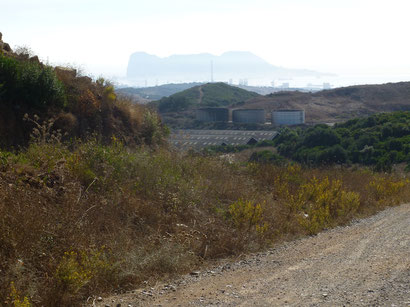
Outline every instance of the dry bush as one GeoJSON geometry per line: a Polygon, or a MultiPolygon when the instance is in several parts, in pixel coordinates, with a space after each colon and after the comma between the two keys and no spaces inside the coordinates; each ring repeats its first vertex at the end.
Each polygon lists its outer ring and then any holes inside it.
{"type": "MultiPolygon", "coordinates": [[[[87,298],[116,290],[120,291],[136,287],[142,282],[167,278],[190,270],[204,261],[253,251],[269,246],[275,242],[345,223],[353,217],[379,210],[383,207],[410,199],[409,182],[392,176],[344,169],[306,169],[296,165],[285,167],[252,164],[248,165],[230,164],[219,159],[194,155],[184,155],[161,148],[142,148],[131,150],[118,138],[114,137],[108,146],[96,139],[75,142],[68,147],[57,141],[34,142],[26,150],[16,154],[0,152],[0,302],[10,301],[10,295],[13,289],[14,297],[21,302],[28,300],[36,305],[57,306],[72,306],[87,298]],[[349,203],[350,195],[360,195],[358,207],[356,199],[349,203]],[[380,183],[389,189],[374,193],[380,183]]],[[[126,104],[123,116],[134,116],[144,126],[144,113],[128,113],[126,104]]]]}

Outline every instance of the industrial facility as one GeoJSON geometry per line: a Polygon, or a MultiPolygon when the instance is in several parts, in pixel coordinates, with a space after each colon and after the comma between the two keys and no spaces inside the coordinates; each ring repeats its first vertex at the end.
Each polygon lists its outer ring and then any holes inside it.
{"type": "Polygon", "coordinates": [[[209,108],[201,108],[196,110],[196,118],[198,121],[207,122],[228,122],[229,120],[229,110],[226,108],[207,107],[209,108]]]}
{"type": "MultiPolygon", "coordinates": [[[[305,123],[305,110],[293,110],[287,109],[285,110],[273,110],[271,116],[271,122],[273,126],[292,125],[299,125],[305,123]]],[[[263,109],[236,109],[232,111],[232,122],[239,124],[266,124],[266,111],[263,109]]],[[[196,120],[204,122],[229,122],[229,108],[207,107],[209,108],[200,108],[196,110],[196,120]]]]}
{"type": "Polygon", "coordinates": [[[236,109],[238,110],[233,110],[232,115],[232,121],[235,123],[255,123],[264,124],[266,121],[266,113],[264,109],[236,109]]]}
{"type": "Polygon", "coordinates": [[[274,110],[276,111],[272,111],[272,125],[278,126],[285,125],[295,125],[304,124],[305,122],[305,111],[303,110],[274,110]]]}

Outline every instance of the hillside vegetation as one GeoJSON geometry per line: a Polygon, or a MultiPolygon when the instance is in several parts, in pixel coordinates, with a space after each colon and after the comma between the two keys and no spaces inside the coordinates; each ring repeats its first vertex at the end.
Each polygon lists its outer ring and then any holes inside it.
{"type": "Polygon", "coordinates": [[[361,116],[367,116],[379,112],[410,111],[410,82],[401,82],[376,85],[368,85],[352,86],[322,91],[314,93],[290,92],[281,92],[255,98],[247,101],[238,105],[247,108],[263,108],[268,112],[278,109],[304,109],[306,113],[306,122],[312,123],[339,122],[361,116]]]}
{"type": "Polygon", "coordinates": [[[64,140],[76,138],[86,138],[92,135],[97,135],[103,142],[108,143],[115,136],[128,145],[149,144],[154,144],[162,142],[166,132],[155,112],[138,105],[134,105],[126,99],[117,97],[111,84],[103,79],[99,79],[94,82],[90,77],[78,75],[75,69],[48,66],[40,62],[37,57],[31,57],[27,54],[22,53],[18,54],[11,51],[4,55],[0,48],[0,147],[10,148],[28,144],[33,129],[39,127],[31,120],[24,120],[26,113],[29,118],[37,117],[37,124],[46,121],[52,121],[54,128],[58,130],[64,140]]]}
{"type": "Polygon", "coordinates": [[[251,92],[223,83],[206,83],[208,84],[196,86],[162,99],[158,101],[158,109],[160,113],[183,111],[193,107],[224,107],[234,103],[243,102],[251,98],[259,96],[258,94],[251,92]]]}
{"type": "Polygon", "coordinates": [[[262,141],[253,145],[223,146],[210,146],[204,149],[204,153],[210,154],[229,153],[237,153],[246,150],[252,152],[249,162],[271,163],[282,165],[291,160],[307,165],[314,166],[334,165],[336,164],[349,166],[353,164],[369,167],[376,171],[391,171],[394,164],[407,163],[406,171],[410,171],[410,112],[400,112],[382,113],[362,118],[353,119],[343,123],[338,123],[332,127],[322,124],[307,128],[280,128],[279,135],[272,141],[262,141]]]}
{"type": "Polygon", "coordinates": [[[193,87],[202,85],[204,83],[198,83],[192,83],[170,84],[165,84],[157,86],[138,88],[129,87],[123,88],[117,90],[118,93],[128,95],[136,98],[145,99],[150,101],[154,100],[158,100],[164,97],[167,97],[177,93],[188,89],[193,87]]]}
{"type": "Polygon", "coordinates": [[[0,301],[17,306],[25,300],[36,305],[55,306],[74,306],[87,299],[115,291],[131,290],[146,281],[163,280],[172,275],[187,272],[210,260],[258,250],[279,241],[317,232],[323,229],[346,223],[352,218],[372,213],[387,206],[410,200],[410,182],[392,175],[378,174],[363,170],[353,171],[341,169],[315,169],[303,168],[298,165],[280,166],[257,164],[231,164],[218,158],[184,155],[162,149],[152,150],[141,148],[132,151],[117,140],[110,145],[102,145],[96,139],[66,146],[54,138],[40,137],[27,148],[17,153],[0,151],[0,284],[0,301]]]}
{"type": "Polygon", "coordinates": [[[298,129],[292,130],[288,129],[284,129],[274,142],[278,147],[278,152],[284,156],[302,163],[320,165],[337,163],[341,164],[348,163],[358,163],[364,165],[373,165],[375,169],[384,171],[390,170],[392,165],[400,163],[407,162],[410,169],[410,112],[394,112],[374,115],[366,118],[355,119],[330,127],[324,125],[320,125],[304,130],[298,129]]]}

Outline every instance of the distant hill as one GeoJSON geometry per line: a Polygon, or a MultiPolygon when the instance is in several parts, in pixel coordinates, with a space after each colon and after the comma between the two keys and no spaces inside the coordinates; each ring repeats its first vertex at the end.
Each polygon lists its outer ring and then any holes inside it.
{"type": "Polygon", "coordinates": [[[199,107],[222,107],[246,101],[252,98],[255,98],[261,96],[259,94],[222,83],[207,83],[207,84],[196,86],[172,95],[169,97],[165,97],[158,101],[158,108],[161,113],[179,111],[199,107]]]}
{"type": "Polygon", "coordinates": [[[203,93],[201,106],[226,106],[231,109],[240,108],[262,108],[269,112],[280,109],[304,109],[306,113],[306,123],[331,123],[340,122],[360,116],[365,116],[381,112],[402,111],[410,111],[410,82],[401,82],[376,85],[365,85],[345,87],[312,93],[293,91],[278,92],[264,96],[222,83],[215,83],[197,86],[162,99],[154,103],[159,109],[165,122],[173,128],[194,128],[195,114],[193,110],[199,105],[200,89],[203,93]]]}
{"type": "Polygon", "coordinates": [[[306,112],[306,121],[311,123],[328,122],[339,122],[359,116],[365,116],[380,112],[401,111],[406,111],[410,110],[410,82],[402,82],[377,85],[365,85],[345,87],[313,93],[291,92],[281,92],[272,94],[265,96],[260,96],[249,100],[244,103],[238,103],[234,107],[253,108],[264,108],[267,112],[277,109],[304,109],[306,112]]]}
{"type": "Polygon", "coordinates": [[[133,53],[130,57],[127,69],[127,78],[130,80],[159,80],[162,82],[191,82],[192,80],[207,81],[211,79],[211,62],[215,79],[227,81],[232,78],[237,79],[269,79],[302,76],[323,76],[323,73],[307,70],[289,69],[272,65],[261,58],[249,52],[230,51],[218,56],[206,53],[185,55],[174,55],[164,58],[162,58],[142,52],[133,53]]]}
{"type": "MultiPolygon", "coordinates": [[[[120,88],[116,90],[117,93],[122,94],[133,97],[138,101],[143,102],[158,100],[164,97],[167,97],[174,94],[179,92],[196,86],[202,85],[205,83],[192,82],[190,83],[181,83],[173,84],[173,83],[149,87],[138,88],[134,87],[128,87],[120,88]]],[[[282,88],[263,86],[230,85],[249,91],[254,92],[261,95],[267,95],[276,92],[285,90],[282,88]]],[[[286,90],[296,90],[304,92],[312,91],[314,89],[290,88],[286,90]]]]}
{"type": "Polygon", "coordinates": [[[164,97],[169,96],[181,91],[203,84],[204,83],[198,83],[192,82],[194,83],[167,84],[151,87],[139,88],[129,87],[117,89],[117,93],[128,95],[138,99],[138,98],[146,100],[158,100],[164,97]]]}

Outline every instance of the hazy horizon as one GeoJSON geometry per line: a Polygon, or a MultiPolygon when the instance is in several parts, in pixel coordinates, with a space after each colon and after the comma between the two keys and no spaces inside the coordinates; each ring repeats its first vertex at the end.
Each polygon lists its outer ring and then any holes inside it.
{"type": "MultiPolygon", "coordinates": [[[[189,54],[208,53],[216,55],[235,50],[251,52],[273,65],[293,69],[305,69],[336,74],[345,79],[352,76],[351,84],[406,81],[410,81],[410,43],[407,39],[407,31],[410,27],[410,20],[406,17],[410,9],[410,2],[402,0],[355,0],[336,1],[314,0],[218,0],[199,1],[179,0],[128,1],[122,0],[115,1],[45,0],[32,1],[28,0],[0,1],[2,8],[0,15],[0,30],[3,34],[3,40],[13,46],[27,46],[43,60],[55,65],[68,64],[82,68],[89,74],[120,80],[125,76],[128,61],[132,52],[143,51],[163,58],[176,54],[189,54]]],[[[333,82],[326,79],[319,82],[333,82]]],[[[249,80],[250,84],[257,80],[249,80]]]]}

